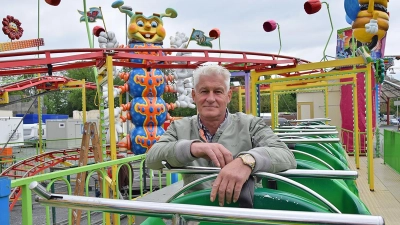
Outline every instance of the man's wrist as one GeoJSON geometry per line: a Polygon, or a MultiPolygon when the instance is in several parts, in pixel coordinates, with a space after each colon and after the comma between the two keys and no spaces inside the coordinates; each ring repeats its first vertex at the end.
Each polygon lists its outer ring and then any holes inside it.
{"type": "Polygon", "coordinates": [[[197,158],[197,157],[193,155],[192,151],[190,149],[190,153],[192,157],[197,158]]]}
{"type": "Polygon", "coordinates": [[[192,142],[190,146],[190,151],[189,149],[190,155],[194,158],[199,158],[195,156],[192,151],[192,145],[196,143],[201,143],[201,141],[196,140],[192,142]]]}
{"type": "Polygon", "coordinates": [[[256,164],[255,158],[250,154],[247,153],[245,154],[240,155],[237,157],[241,159],[243,164],[251,168],[251,171],[253,171],[255,167],[255,162],[256,164]]]}

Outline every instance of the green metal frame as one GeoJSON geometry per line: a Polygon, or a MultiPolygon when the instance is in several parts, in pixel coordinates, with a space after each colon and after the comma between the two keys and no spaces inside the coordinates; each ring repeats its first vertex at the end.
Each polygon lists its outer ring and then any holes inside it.
{"type": "MultiPolygon", "coordinates": [[[[33,225],[32,214],[32,193],[29,188],[29,184],[34,181],[40,182],[48,180],[61,179],[65,181],[67,180],[63,177],[72,175],[83,172],[95,172],[100,171],[104,168],[112,166],[123,165],[133,161],[142,161],[145,159],[145,155],[139,155],[121,159],[93,164],[82,167],[71,168],[67,170],[62,170],[50,173],[42,174],[36,176],[24,178],[19,179],[11,181],[11,188],[21,187],[22,193],[22,224],[27,225],[33,225]]],[[[105,186],[105,179],[103,179],[104,184],[105,186]]],[[[102,172],[104,177],[106,175],[102,172]]]]}

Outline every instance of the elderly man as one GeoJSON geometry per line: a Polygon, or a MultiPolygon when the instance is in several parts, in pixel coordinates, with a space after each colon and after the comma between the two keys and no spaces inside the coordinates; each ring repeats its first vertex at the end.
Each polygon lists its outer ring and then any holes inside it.
{"type": "MultiPolygon", "coordinates": [[[[152,169],[159,169],[163,167],[161,161],[166,160],[171,166],[178,167],[187,166],[220,167],[221,171],[216,179],[212,184],[210,199],[213,203],[218,194],[219,205],[223,206],[225,200],[229,204],[238,200],[243,185],[252,173],[259,172],[269,172],[273,173],[296,168],[296,162],[294,156],[287,147],[260,118],[241,113],[231,114],[227,111],[227,106],[231,99],[232,93],[230,89],[230,72],[223,67],[216,65],[206,65],[194,70],[194,88],[192,96],[198,110],[198,115],[177,120],[172,123],[161,137],[158,142],[154,144],[147,154],[146,161],[148,167],[152,169]]],[[[202,177],[202,175],[189,175],[183,174],[183,179],[186,184],[202,177]]],[[[199,189],[211,188],[211,181],[195,187],[199,189]]]]}

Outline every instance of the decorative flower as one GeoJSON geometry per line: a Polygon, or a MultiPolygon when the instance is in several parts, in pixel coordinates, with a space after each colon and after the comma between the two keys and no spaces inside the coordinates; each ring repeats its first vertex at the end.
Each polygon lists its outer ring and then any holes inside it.
{"type": "Polygon", "coordinates": [[[270,32],[274,31],[277,27],[277,23],[273,20],[269,20],[265,22],[264,21],[263,28],[266,32],[270,32]]]}
{"type": "Polygon", "coordinates": [[[321,1],[319,0],[307,0],[309,1],[305,2],[304,6],[304,10],[305,10],[307,14],[312,14],[316,13],[321,9],[322,5],[321,1]]]}
{"type": "Polygon", "coordinates": [[[209,36],[212,38],[216,39],[220,37],[220,30],[217,28],[212,29],[209,33],[209,36]]]}
{"type": "Polygon", "coordinates": [[[58,6],[60,4],[61,0],[46,0],[44,1],[50,5],[54,6],[58,6]]]}
{"type": "Polygon", "coordinates": [[[9,36],[8,37],[12,40],[19,39],[23,34],[23,29],[21,26],[21,22],[17,19],[12,16],[8,15],[7,16],[6,18],[3,18],[2,25],[3,23],[3,27],[2,29],[4,34],[9,36]]]}

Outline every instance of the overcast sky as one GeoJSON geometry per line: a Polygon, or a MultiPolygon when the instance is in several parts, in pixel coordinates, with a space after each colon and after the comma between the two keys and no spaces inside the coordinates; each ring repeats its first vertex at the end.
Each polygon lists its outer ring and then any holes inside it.
{"type": "MultiPolygon", "coordinates": [[[[176,19],[164,18],[164,26],[167,32],[167,36],[164,42],[164,47],[169,47],[169,37],[174,35],[178,31],[190,35],[192,28],[203,30],[207,34],[213,28],[219,28],[221,32],[221,45],[223,50],[253,51],[267,53],[277,53],[279,49],[279,40],[277,30],[270,33],[264,32],[262,26],[265,21],[272,19],[280,24],[282,41],[281,55],[293,56],[312,61],[321,61],[323,50],[331,31],[326,5],[316,14],[310,15],[306,14],[303,8],[304,0],[214,0],[193,1],[189,0],[157,0],[135,1],[131,0],[124,3],[132,7],[134,12],[139,11],[148,16],[154,13],[163,13],[167,7],[173,8],[179,13],[176,19]]],[[[79,22],[80,15],[77,10],[83,10],[83,4],[81,0],[62,0],[60,5],[56,7],[47,5],[44,0],[40,0],[40,37],[45,39],[45,46],[40,49],[84,48],[89,47],[85,24],[79,22]]],[[[36,0],[2,0],[0,11],[1,18],[12,15],[21,21],[24,32],[22,40],[38,38],[38,6],[36,0]]],[[[110,7],[113,1],[107,0],[87,0],[87,8],[101,6],[103,11],[107,30],[115,32],[121,45],[125,43],[125,15],[110,7]]],[[[394,9],[400,9],[400,1],[389,1],[388,10],[390,14],[390,28],[387,36],[386,49],[386,55],[400,55],[400,14],[394,9]]],[[[343,0],[328,0],[334,28],[334,32],[327,48],[327,54],[335,57],[336,35],[336,30],[350,26],[346,21],[343,0]]],[[[7,36],[0,34],[0,43],[9,41],[7,36]]],[[[103,26],[102,21],[90,24],[90,31],[94,25],[103,26]]],[[[203,48],[192,42],[188,48],[203,48]]],[[[218,49],[218,43],[213,41],[214,49],[218,49]]],[[[400,80],[400,69],[397,69],[397,76],[400,80]]],[[[396,61],[396,67],[400,67],[400,62],[396,61]]]]}

